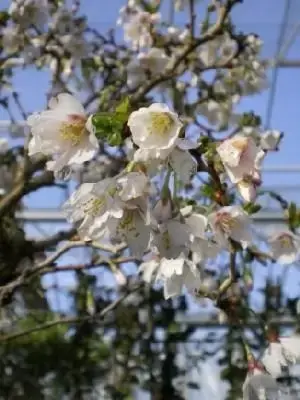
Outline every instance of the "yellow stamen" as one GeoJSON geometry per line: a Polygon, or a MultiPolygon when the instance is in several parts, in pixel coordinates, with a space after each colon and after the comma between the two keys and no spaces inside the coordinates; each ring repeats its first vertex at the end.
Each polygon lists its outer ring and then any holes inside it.
{"type": "Polygon", "coordinates": [[[236,225],[236,221],[234,220],[230,214],[230,213],[225,212],[223,213],[219,213],[217,216],[217,218],[216,223],[223,232],[228,234],[233,230],[235,225],[236,225]]]}
{"type": "Polygon", "coordinates": [[[134,212],[132,211],[127,211],[126,213],[120,222],[119,227],[119,229],[127,231],[127,232],[134,231],[136,228],[134,221],[134,212]]]}
{"type": "Polygon", "coordinates": [[[232,146],[236,149],[240,151],[241,153],[245,151],[247,149],[248,145],[248,138],[236,138],[232,140],[232,146]]]}
{"type": "Polygon", "coordinates": [[[151,122],[151,126],[148,128],[151,133],[155,133],[162,136],[166,135],[170,130],[174,124],[174,121],[170,114],[165,112],[151,112],[150,114],[151,122]]]}
{"type": "Polygon", "coordinates": [[[83,205],[83,209],[86,214],[88,214],[93,217],[96,217],[98,213],[99,213],[105,202],[104,196],[103,196],[99,198],[91,198],[84,203],[83,205]]]}
{"type": "Polygon", "coordinates": [[[87,131],[85,127],[86,122],[85,118],[79,115],[69,115],[68,122],[65,122],[61,124],[60,131],[61,137],[65,140],[71,142],[71,145],[74,146],[78,145],[83,139],[86,134],[87,136],[87,131]]]}
{"type": "Polygon", "coordinates": [[[282,248],[288,250],[288,249],[292,249],[294,247],[292,238],[287,234],[283,234],[278,237],[278,238],[280,245],[282,248]]]}

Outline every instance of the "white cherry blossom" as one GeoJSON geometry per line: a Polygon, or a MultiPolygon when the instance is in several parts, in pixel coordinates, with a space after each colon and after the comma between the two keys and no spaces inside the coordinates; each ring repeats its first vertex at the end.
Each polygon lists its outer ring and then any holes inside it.
{"type": "Polygon", "coordinates": [[[153,74],[156,74],[163,73],[170,59],[162,49],[153,47],[147,52],[143,52],[139,53],[138,58],[139,61],[141,66],[146,70],[147,70],[153,74]]]}
{"type": "Polygon", "coordinates": [[[261,360],[267,371],[276,379],[282,373],[282,369],[294,364],[300,360],[300,337],[297,335],[290,337],[279,337],[277,341],[271,342],[266,350],[265,350],[261,360]]]}
{"type": "Polygon", "coordinates": [[[278,147],[283,136],[283,133],[279,131],[275,130],[268,130],[261,134],[260,141],[260,145],[263,150],[269,151],[273,151],[278,150],[278,147]]]}
{"type": "Polygon", "coordinates": [[[263,400],[267,399],[271,395],[274,399],[281,399],[278,397],[280,394],[278,385],[274,378],[267,373],[264,368],[261,364],[255,361],[248,362],[248,372],[245,380],[243,384],[243,400],[263,400]]]}
{"type": "Polygon", "coordinates": [[[241,243],[242,247],[246,248],[250,244],[252,240],[251,227],[251,222],[249,217],[240,206],[225,206],[220,209],[216,212],[211,213],[208,217],[208,221],[215,236],[216,241],[219,245],[227,248],[229,243],[229,239],[233,239],[237,242],[241,243]]]}
{"type": "Polygon", "coordinates": [[[110,237],[115,240],[126,241],[132,254],[133,255],[138,258],[142,258],[143,254],[148,249],[151,238],[151,217],[148,205],[144,203],[144,205],[142,198],[136,202],[127,203],[127,207],[125,208],[121,218],[109,218],[107,221],[107,229],[110,237]]]}
{"type": "Polygon", "coordinates": [[[62,207],[68,221],[72,223],[80,223],[78,230],[79,235],[85,240],[96,239],[101,238],[107,231],[105,224],[107,224],[109,218],[121,218],[123,215],[123,210],[124,206],[120,199],[116,195],[117,191],[116,182],[114,179],[108,178],[96,183],[84,183],[72,194],[70,198],[62,207]]]}
{"type": "Polygon", "coordinates": [[[174,144],[179,135],[181,129],[183,125],[178,116],[175,112],[171,111],[167,105],[160,103],[154,103],[147,108],[143,107],[138,110],[130,114],[128,121],[128,125],[131,131],[133,141],[140,149],[147,150],[165,150],[171,148],[174,144]]]}
{"type": "Polygon", "coordinates": [[[169,148],[165,149],[138,149],[134,155],[134,160],[137,161],[145,162],[150,170],[157,169],[159,164],[165,164],[165,166],[169,165],[176,174],[180,181],[185,184],[189,183],[192,177],[197,171],[197,163],[193,156],[189,153],[189,149],[197,148],[200,144],[189,141],[189,140],[177,138],[169,148]]]}
{"type": "Polygon", "coordinates": [[[242,198],[247,202],[251,202],[256,199],[257,191],[257,187],[259,187],[261,183],[261,177],[260,172],[255,170],[252,175],[245,175],[244,178],[236,183],[236,186],[242,198]]]}
{"type": "Polygon", "coordinates": [[[143,275],[143,279],[149,283],[155,281],[162,281],[164,286],[164,297],[167,299],[177,295],[181,294],[183,287],[185,287],[193,293],[201,284],[200,272],[195,265],[182,254],[180,254],[178,258],[171,259],[163,258],[160,260],[158,258],[142,263],[139,270],[143,275]]]}
{"type": "Polygon", "coordinates": [[[9,147],[8,140],[5,138],[0,138],[0,154],[2,154],[6,153],[9,147]]]}
{"type": "Polygon", "coordinates": [[[275,232],[268,240],[269,244],[271,248],[271,252],[274,259],[281,264],[286,265],[293,263],[299,259],[300,249],[300,238],[291,232],[289,231],[284,231],[280,232],[275,232]]]}
{"type": "Polygon", "coordinates": [[[46,23],[48,19],[48,0],[12,0],[11,4],[8,10],[9,13],[23,28],[27,28],[34,24],[38,29],[42,29],[46,23]]]}
{"type": "Polygon", "coordinates": [[[234,183],[241,181],[246,177],[251,176],[257,173],[257,166],[258,160],[262,160],[261,159],[262,152],[256,145],[254,141],[251,137],[247,136],[240,135],[236,135],[232,138],[226,139],[217,147],[217,151],[219,155],[230,180],[234,183]]]}
{"type": "Polygon", "coordinates": [[[190,240],[190,230],[188,225],[176,219],[170,219],[160,226],[159,231],[154,237],[153,243],[157,248],[161,256],[171,259],[179,257],[180,254],[187,254],[189,246],[190,240]]]}
{"type": "Polygon", "coordinates": [[[189,183],[192,177],[197,171],[197,163],[195,159],[191,155],[188,150],[196,148],[200,145],[184,139],[177,139],[175,144],[176,144],[174,148],[171,152],[169,156],[169,163],[172,168],[175,172],[180,180],[185,184],[189,183]]]}
{"type": "Polygon", "coordinates": [[[183,287],[185,287],[193,293],[201,284],[200,273],[194,263],[188,260],[184,254],[175,259],[171,259],[163,258],[160,264],[160,268],[157,275],[157,279],[164,281],[164,297],[167,299],[180,294],[182,291],[183,287]]]}
{"type": "Polygon", "coordinates": [[[135,60],[131,60],[128,64],[126,68],[127,72],[127,84],[130,89],[136,88],[137,86],[143,82],[146,78],[146,74],[144,69],[136,59],[135,60]]]}
{"type": "Polygon", "coordinates": [[[86,161],[91,160],[96,153],[99,147],[98,142],[93,130],[91,119],[87,117],[81,104],[70,94],[64,93],[57,96],[57,98],[52,98],[49,103],[49,109],[40,113],[36,113],[30,116],[27,121],[31,129],[32,137],[29,144],[29,155],[31,156],[37,153],[41,153],[53,156],[54,160],[47,164],[47,168],[56,172],[60,171],[64,166],[76,164],[81,164],[86,161]]]}
{"type": "Polygon", "coordinates": [[[124,37],[125,41],[132,43],[132,47],[135,49],[148,47],[152,46],[153,41],[151,33],[151,29],[154,24],[160,20],[160,14],[154,14],[141,10],[137,6],[132,13],[129,8],[129,13],[124,12],[123,18],[121,17],[120,21],[123,25],[124,33],[124,37]]]}
{"type": "Polygon", "coordinates": [[[159,224],[161,224],[166,222],[172,218],[172,211],[173,205],[172,201],[170,197],[166,197],[168,198],[163,198],[158,201],[155,206],[153,210],[153,215],[156,220],[159,224]]]}
{"type": "Polygon", "coordinates": [[[120,176],[117,180],[118,189],[118,194],[122,200],[126,202],[126,201],[138,198],[148,193],[150,189],[150,185],[149,181],[147,177],[144,173],[138,172],[130,172],[120,176]]]}
{"type": "Polygon", "coordinates": [[[195,263],[198,263],[210,258],[216,258],[220,251],[220,246],[219,246],[211,240],[206,237],[206,231],[208,223],[207,219],[204,215],[193,213],[184,220],[189,227],[190,231],[190,239],[191,241],[190,248],[193,253],[193,258],[192,258],[195,263]]]}

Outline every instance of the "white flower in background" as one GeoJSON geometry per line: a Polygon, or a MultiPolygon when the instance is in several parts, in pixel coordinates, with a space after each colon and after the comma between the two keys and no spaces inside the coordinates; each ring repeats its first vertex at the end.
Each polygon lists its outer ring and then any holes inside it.
{"type": "Polygon", "coordinates": [[[227,98],[226,101],[218,102],[210,98],[206,103],[201,104],[197,107],[197,111],[204,116],[205,116],[209,123],[221,129],[227,126],[230,121],[234,122],[234,115],[232,114],[232,110],[235,105],[239,103],[240,99],[239,95],[236,94],[232,96],[227,98]]]}
{"type": "Polygon", "coordinates": [[[144,281],[150,284],[154,283],[156,278],[157,273],[160,266],[160,261],[159,257],[155,255],[150,260],[144,261],[144,262],[140,264],[138,272],[141,274],[144,281]]]}
{"type": "Polygon", "coordinates": [[[188,225],[179,221],[175,219],[170,219],[160,226],[159,232],[154,235],[153,243],[157,248],[161,256],[171,259],[179,257],[180,254],[184,254],[187,255],[189,247],[190,239],[190,233],[188,225]]]}
{"type": "Polygon", "coordinates": [[[144,173],[138,172],[130,172],[117,178],[118,192],[119,197],[120,196],[121,200],[125,201],[125,202],[142,196],[145,194],[147,194],[150,189],[149,181],[147,177],[144,173]]]}
{"type": "Polygon", "coordinates": [[[296,335],[291,337],[280,337],[277,341],[271,342],[266,350],[265,350],[261,360],[267,371],[276,379],[282,373],[282,369],[294,364],[300,360],[300,337],[296,335]]]}
{"type": "Polygon", "coordinates": [[[197,148],[200,144],[189,141],[189,140],[177,138],[173,144],[169,148],[163,149],[138,149],[134,155],[134,160],[138,162],[142,162],[147,164],[148,172],[155,169],[156,173],[159,164],[165,164],[165,166],[169,165],[177,175],[177,177],[181,182],[185,184],[189,183],[192,177],[197,171],[197,162],[188,150],[197,148]]]}
{"type": "Polygon", "coordinates": [[[47,22],[48,18],[48,0],[13,0],[8,10],[9,14],[24,28],[27,28],[34,24],[38,29],[42,29],[47,22]]]}
{"type": "Polygon", "coordinates": [[[178,41],[182,43],[186,42],[190,37],[190,31],[187,27],[183,29],[176,26],[169,26],[167,29],[166,36],[166,40],[171,41],[171,43],[174,39],[176,43],[178,41]]]}
{"type": "Polygon", "coordinates": [[[135,8],[134,12],[125,13],[119,22],[123,23],[124,35],[125,41],[131,42],[133,49],[135,49],[147,47],[151,47],[153,42],[151,31],[154,24],[158,22],[160,18],[160,14],[156,13],[151,13],[135,8]]]}
{"type": "Polygon", "coordinates": [[[207,228],[208,222],[207,218],[204,215],[193,213],[185,219],[185,223],[188,225],[190,232],[190,239],[191,241],[190,248],[193,253],[193,262],[198,263],[209,258],[216,258],[219,253],[221,249],[218,245],[207,238],[205,233],[207,228]]]}
{"type": "Polygon", "coordinates": [[[260,138],[260,146],[263,150],[268,151],[274,151],[278,150],[278,147],[283,136],[283,133],[279,131],[275,130],[268,130],[263,133],[260,138]]]}
{"type": "Polygon", "coordinates": [[[96,183],[86,183],[81,185],[78,190],[74,192],[68,201],[64,204],[63,209],[69,222],[81,222],[78,229],[80,236],[84,239],[92,239],[96,240],[108,234],[115,236],[118,228],[120,232],[133,227],[129,224],[131,218],[136,226],[140,227],[142,216],[144,220],[143,226],[148,225],[147,218],[149,219],[148,213],[148,208],[143,196],[148,193],[149,185],[146,177],[143,173],[131,172],[122,176],[113,178],[108,178],[96,183]]]}
{"type": "Polygon", "coordinates": [[[109,218],[121,218],[123,215],[123,204],[116,194],[117,192],[116,181],[110,177],[97,183],[84,183],[72,194],[70,198],[62,207],[68,221],[72,223],[80,222],[78,229],[79,234],[84,240],[95,239],[95,240],[103,236],[106,232],[106,224],[109,218]]]}
{"type": "Polygon", "coordinates": [[[8,26],[2,28],[2,37],[1,37],[3,48],[4,48],[6,53],[9,54],[17,52],[20,48],[24,46],[24,36],[20,33],[19,28],[18,26],[8,26]]]}
{"type": "Polygon", "coordinates": [[[257,147],[253,139],[248,136],[237,135],[232,138],[226,139],[217,147],[217,151],[220,157],[225,169],[228,176],[232,183],[236,183],[243,180],[244,177],[251,176],[257,172],[257,159],[261,160],[261,155],[262,151],[257,147]]]}
{"type": "Polygon", "coordinates": [[[240,206],[225,206],[216,212],[212,213],[208,216],[208,221],[215,236],[214,237],[216,241],[220,246],[224,247],[228,247],[229,239],[232,239],[237,242],[241,243],[242,247],[245,248],[250,245],[252,240],[251,229],[251,222],[249,217],[240,206]]]}
{"type": "Polygon", "coordinates": [[[251,202],[256,199],[257,191],[257,187],[261,185],[261,175],[259,171],[257,170],[258,171],[253,171],[252,175],[245,175],[243,179],[236,183],[236,186],[242,198],[247,202],[251,202]]]}
{"type": "Polygon", "coordinates": [[[170,59],[162,49],[156,48],[152,48],[147,52],[140,52],[136,60],[131,60],[127,66],[127,83],[128,87],[132,89],[136,87],[147,79],[147,72],[151,74],[162,73],[170,59]]]}
{"type": "Polygon", "coordinates": [[[170,59],[162,49],[153,47],[147,52],[143,52],[139,53],[138,58],[139,62],[143,69],[147,70],[153,74],[158,74],[163,72],[170,59]]]}
{"type": "Polygon", "coordinates": [[[149,210],[148,204],[140,198],[140,201],[129,203],[124,210],[123,216],[120,218],[109,218],[107,222],[107,229],[110,237],[116,240],[126,241],[128,246],[131,251],[132,255],[138,258],[142,258],[144,252],[148,250],[151,238],[151,216],[149,210]]]}
{"type": "Polygon", "coordinates": [[[181,294],[183,287],[185,287],[193,293],[201,284],[200,273],[195,264],[188,260],[184,254],[180,254],[178,258],[172,259],[163,258],[160,263],[160,267],[157,276],[157,280],[162,280],[164,283],[164,295],[165,299],[181,294]]]}
{"type": "Polygon", "coordinates": [[[188,150],[197,148],[200,145],[185,139],[180,139],[178,138],[175,143],[175,145],[169,156],[168,161],[170,165],[181,181],[185,184],[189,183],[192,177],[197,171],[197,162],[191,155],[188,150]]]}
{"type": "Polygon", "coordinates": [[[31,129],[32,137],[29,144],[29,155],[31,156],[37,153],[42,153],[46,155],[50,155],[54,157],[54,161],[48,162],[47,168],[55,172],[59,172],[62,168],[68,165],[79,164],[91,160],[98,150],[99,145],[92,126],[91,119],[87,117],[81,104],[70,94],[64,93],[57,96],[57,98],[52,98],[49,103],[49,109],[40,113],[36,113],[30,116],[27,121],[31,129]]]}
{"type": "Polygon", "coordinates": [[[200,273],[196,266],[181,253],[178,258],[171,259],[163,258],[160,261],[158,258],[145,262],[141,264],[139,270],[142,274],[145,281],[151,283],[154,281],[162,281],[164,285],[164,296],[166,299],[181,294],[183,287],[184,287],[193,292],[201,285],[200,273]]]}
{"type": "Polygon", "coordinates": [[[137,60],[131,60],[128,64],[126,68],[127,72],[127,84],[130,89],[136,88],[137,86],[146,80],[146,75],[145,71],[137,60]]]}
{"type": "Polygon", "coordinates": [[[300,249],[300,238],[291,232],[289,231],[278,232],[274,234],[269,238],[268,242],[271,248],[271,252],[274,259],[281,264],[286,265],[293,263],[299,259],[300,249]]]}
{"type": "Polygon", "coordinates": [[[183,125],[178,116],[175,112],[171,111],[167,105],[159,103],[155,103],[146,108],[143,107],[138,110],[130,114],[128,121],[128,125],[131,131],[133,142],[142,149],[147,150],[162,150],[171,148],[174,144],[179,135],[181,129],[183,125]]]}
{"type": "Polygon", "coordinates": [[[153,216],[159,224],[160,224],[164,223],[172,218],[172,213],[173,205],[172,201],[170,197],[166,197],[168,198],[158,200],[158,201],[154,207],[153,212],[152,211],[153,216]]]}
{"type": "Polygon", "coordinates": [[[7,152],[9,147],[8,142],[8,140],[4,138],[0,138],[0,154],[3,154],[7,152]]]}
{"type": "Polygon", "coordinates": [[[216,63],[221,63],[232,57],[235,53],[237,48],[237,44],[235,40],[231,39],[231,37],[227,34],[223,34],[225,35],[215,38],[199,47],[199,57],[202,67],[212,66],[216,63]]]}
{"type": "Polygon", "coordinates": [[[255,361],[248,362],[248,372],[245,380],[243,384],[243,400],[265,400],[269,398],[268,396],[277,396],[272,398],[280,400],[279,393],[280,395],[279,387],[275,379],[270,376],[265,370],[263,366],[259,363],[255,361]]]}

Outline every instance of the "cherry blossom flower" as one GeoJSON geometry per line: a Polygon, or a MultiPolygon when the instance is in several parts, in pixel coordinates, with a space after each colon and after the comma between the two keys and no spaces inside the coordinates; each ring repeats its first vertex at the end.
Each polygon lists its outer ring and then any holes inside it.
{"type": "Polygon", "coordinates": [[[200,273],[195,264],[188,260],[186,258],[182,253],[178,258],[171,259],[163,258],[161,260],[157,259],[142,263],[139,269],[143,276],[143,279],[148,282],[157,281],[162,281],[164,285],[164,297],[167,299],[180,294],[183,288],[184,287],[193,292],[201,285],[200,273]]]}
{"type": "Polygon", "coordinates": [[[277,341],[272,341],[267,348],[262,356],[261,361],[267,370],[275,379],[282,374],[282,368],[286,368],[290,365],[296,364],[296,362],[300,360],[300,337],[297,335],[290,337],[279,337],[277,341]]]}
{"type": "Polygon", "coordinates": [[[78,233],[84,240],[97,239],[103,237],[106,231],[105,226],[109,218],[122,218],[124,205],[116,195],[117,191],[116,182],[113,178],[108,178],[97,183],[85,183],[80,186],[78,190],[73,193],[68,201],[62,207],[68,221],[72,223],[80,222],[78,229],[78,233]]]}
{"type": "Polygon", "coordinates": [[[117,184],[119,189],[118,194],[123,201],[125,202],[129,200],[135,199],[144,195],[148,193],[151,187],[150,186],[148,178],[144,173],[138,172],[130,172],[120,176],[117,180],[117,184]]]}
{"type": "MultiPolygon", "coordinates": [[[[81,185],[78,190],[74,192],[68,201],[64,204],[63,209],[69,222],[76,222],[81,221],[78,231],[83,239],[91,239],[96,240],[103,237],[107,234],[117,236],[117,230],[121,231],[126,229],[130,226],[132,232],[134,223],[141,225],[141,217],[147,214],[148,208],[142,201],[149,188],[147,179],[143,173],[131,172],[118,177],[112,178],[108,178],[96,183],[86,183],[81,185]]],[[[143,225],[150,225],[146,221],[143,225]]]]}
{"type": "Polygon", "coordinates": [[[230,238],[240,243],[245,248],[250,244],[252,240],[251,229],[251,222],[249,216],[245,213],[243,209],[238,206],[224,206],[219,211],[212,213],[208,216],[208,221],[210,225],[215,236],[215,239],[218,244],[223,247],[228,248],[230,238]]]}
{"type": "Polygon", "coordinates": [[[197,162],[193,157],[188,150],[196,148],[200,145],[197,144],[185,139],[177,139],[175,143],[175,147],[173,149],[170,153],[168,160],[170,165],[177,175],[178,178],[185,184],[189,183],[192,177],[197,171],[197,162]]]}
{"type": "Polygon", "coordinates": [[[257,193],[257,189],[261,184],[261,176],[259,171],[254,171],[252,175],[245,175],[243,179],[238,182],[237,182],[236,186],[242,198],[247,202],[252,202],[256,197],[257,193]]]}
{"type": "Polygon", "coordinates": [[[163,73],[164,70],[170,60],[170,59],[162,49],[153,47],[147,52],[143,52],[139,53],[138,58],[139,61],[141,66],[146,70],[153,74],[163,73]]]}
{"type": "Polygon", "coordinates": [[[184,220],[188,226],[190,230],[190,241],[191,239],[190,249],[193,253],[193,262],[198,263],[210,258],[215,258],[219,254],[220,250],[220,246],[215,243],[211,240],[206,237],[206,229],[208,224],[208,220],[205,216],[200,214],[193,213],[184,220]]]}
{"type": "Polygon", "coordinates": [[[251,137],[241,135],[237,135],[232,138],[227,139],[221,144],[217,147],[217,151],[219,155],[230,180],[234,183],[241,181],[246,177],[251,176],[257,173],[257,166],[258,160],[261,160],[262,154],[261,150],[257,147],[254,141],[251,137]]]}
{"type": "Polygon", "coordinates": [[[268,151],[273,151],[278,150],[278,147],[283,136],[283,133],[279,131],[275,130],[268,130],[263,133],[260,138],[260,145],[263,150],[268,151]]]}
{"type": "Polygon", "coordinates": [[[142,258],[143,254],[148,249],[151,238],[151,217],[148,205],[141,198],[135,202],[127,203],[125,207],[121,218],[109,218],[107,221],[107,230],[111,238],[115,240],[125,241],[131,251],[132,255],[138,258],[142,258]]]}
{"type": "Polygon", "coordinates": [[[42,153],[46,155],[50,155],[54,157],[54,161],[48,162],[47,168],[56,172],[60,171],[64,166],[76,164],[81,164],[86,161],[91,160],[98,150],[99,145],[92,126],[91,119],[86,116],[83,108],[79,101],[69,94],[64,93],[57,96],[57,98],[52,98],[49,103],[49,109],[40,113],[36,113],[30,116],[27,121],[31,129],[32,138],[29,144],[29,155],[31,156],[37,153],[42,153]]]}
{"type": "Polygon", "coordinates": [[[142,10],[138,7],[132,8],[128,7],[121,10],[121,16],[118,22],[119,24],[123,24],[124,33],[124,37],[125,41],[132,43],[133,49],[148,47],[152,46],[153,41],[151,33],[151,29],[154,23],[158,22],[160,18],[160,13],[150,13],[142,10]]]}
{"type": "Polygon", "coordinates": [[[153,103],[152,105],[146,108],[143,107],[138,110],[130,114],[128,121],[128,125],[131,131],[133,141],[140,149],[147,150],[165,150],[171,148],[174,144],[179,135],[181,129],[183,125],[176,113],[171,111],[167,105],[159,103],[153,103]]]}
{"type": "Polygon", "coordinates": [[[149,170],[157,170],[159,164],[165,164],[165,167],[169,165],[176,174],[179,180],[185,184],[189,183],[192,177],[197,171],[197,162],[188,150],[196,148],[200,145],[198,143],[194,143],[188,140],[177,138],[171,146],[165,149],[138,149],[134,155],[134,160],[146,163],[149,170]]]}
{"type": "Polygon", "coordinates": [[[278,396],[280,392],[277,383],[273,377],[266,373],[263,365],[253,359],[248,364],[248,372],[245,380],[243,386],[243,400],[260,400],[267,399],[269,395],[277,396],[273,398],[279,400],[278,396]]]}
{"type": "Polygon", "coordinates": [[[8,140],[4,138],[0,138],[0,154],[5,154],[3,153],[7,152],[8,148],[9,148],[8,144],[8,140]]]}
{"type": "Polygon", "coordinates": [[[300,249],[300,238],[291,232],[289,231],[284,231],[282,232],[276,233],[271,236],[268,241],[271,248],[271,252],[274,259],[281,264],[286,265],[293,263],[299,259],[300,249]]]}
{"type": "Polygon", "coordinates": [[[190,231],[188,225],[185,224],[176,219],[170,219],[160,226],[159,231],[154,237],[153,243],[157,248],[161,256],[166,258],[173,259],[177,258],[181,254],[187,254],[189,246],[190,238],[190,231]]]}
{"type": "Polygon", "coordinates": [[[13,0],[8,10],[9,13],[23,28],[27,28],[34,24],[38,29],[42,29],[46,23],[48,19],[48,0],[13,0]]]}

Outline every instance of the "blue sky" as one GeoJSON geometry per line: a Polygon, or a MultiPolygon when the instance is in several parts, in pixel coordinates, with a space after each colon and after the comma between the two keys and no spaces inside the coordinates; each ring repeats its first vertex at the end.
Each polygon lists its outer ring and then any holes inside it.
{"type": "MultiPolygon", "coordinates": [[[[285,136],[281,147],[281,151],[270,155],[264,165],[268,166],[282,166],[289,165],[300,166],[299,148],[300,140],[300,69],[285,69],[281,68],[279,73],[271,123],[270,127],[285,132],[285,136]]],[[[277,41],[285,4],[285,0],[244,0],[244,4],[236,7],[233,14],[235,23],[240,30],[259,34],[264,41],[264,58],[273,57],[276,51],[277,41]]],[[[46,72],[29,69],[17,73],[14,79],[15,86],[21,95],[27,110],[32,111],[37,111],[45,108],[46,104],[45,94],[49,83],[49,77],[46,72]]],[[[124,5],[125,0],[82,0],[83,10],[88,16],[89,23],[96,28],[104,32],[115,25],[120,6],[124,5]]],[[[253,110],[262,116],[264,122],[269,98],[269,89],[263,93],[244,100],[242,108],[246,111],[253,110]]],[[[300,170],[299,173],[289,174],[284,174],[265,173],[265,185],[300,185],[300,170]]],[[[50,198],[48,190],[32,198],[31,205],[35,207],[53,207],[59,204],[63,199],[53,192],[50,198]]],[[[287,36],[291,33],[295,24],[300,23],[300,5],[299,0],[291,1],[291,7],[287,32],[287,36]]],[[[300,34],[285,57],[292,59],[300,58],[300,34]]],[[[289,290],[298,291],[299,273],[290,274],[289,290]]],[[[65,263],[74,262],[78,256],[84,257],[83,252],[78,250],[69,256],[64,258],[65,263]]],[[[198,13],[199,19],[203,14],[203,6],[205,2],[199,2],[198,13]]],[[[7,115],[0,108],[0,119],[7,119],[7,115]]],[[[5,7],[10,1],[0,0],[0,7],[5,7]]],[[[58,300],[57,308],[65,304],[65,300],[58,300]]],[[[49,233],[50,229],[57,229],[58,227],[41,227],[49,233]]],[[[65,277],[59,281],[69,283],[69,275],[65,277]]],[[[294,192],[290,195],[299,201],[299,195],[294,192]]],[[[179,23],[183,21],[184,14],[178,14],[179,23]]],[[[280,269],[275,274],[281,274],[280,269]]],[[[105,276],[101,274],[101,280],[105,276]]],[[[169,0],[164,0],[165,4],[169,0]]]]}

